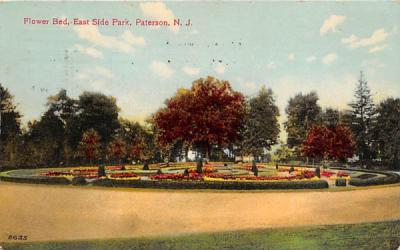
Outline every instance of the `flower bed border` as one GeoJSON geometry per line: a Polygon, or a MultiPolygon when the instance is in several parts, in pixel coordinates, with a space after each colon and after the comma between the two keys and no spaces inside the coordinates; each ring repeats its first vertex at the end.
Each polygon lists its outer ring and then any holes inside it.
{"type": "Polygon", "coordinates": [[[240,190],[270,189],[322,189],[330,187],[327,182],[323,180],[313,181],[291,181],[269,182],[258,182],[256,181],[252,182],[226,181],[222,182],[214,181],[186,181],[160,180],[156,181],[150,180],[133,180],[135,181],[125,180],[100,179],[91,183],[95,186],[118,187],[141,188],[150,188],[173,189],[217,189],[240,190]]]}
{"type": "Polygon", "coordinates": [[[0,181],[4,181],[20,183],[39,184],[44,184],[59,185],[57,184],[67,185],[71,184],[71,181],[64,177],[15,177],[0,175],[0,181]]]}

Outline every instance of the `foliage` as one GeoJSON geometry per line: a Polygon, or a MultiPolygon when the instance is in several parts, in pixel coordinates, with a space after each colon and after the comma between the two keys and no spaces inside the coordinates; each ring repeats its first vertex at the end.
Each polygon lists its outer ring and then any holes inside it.
{"type": "Polygon", "coordinates": [[[158,130],[158,139],[161,144],[169,144],[174,143],[178,140],[182,140],[200,148],[208,158],[211,144],[221,145],[225,145],[238,139],[238,131],[245,113],[244,97],[241,93],[233,91],[228,81],[221,81],[211,77],[207,77],[194,81],[190,90],[183,89],[179,90],[174,96],[166,101],[166,106],[158,111],[154,117],[154,123],[158,130]]]}
{"type": "Polygon", "coordinates": [[[79,116],[78,121],[81,131],[85,131],[89,129],[93,129],[97,131],[101,138],[102,144],[107,145],[119,127],[118,116],[119,109],[116,104],[116,100],[114,97],[103,95],[105,94],[90,92],[84,92],[79,98],[78,103],[81,110],[81,114],[79,116]]]}
{"type": "Polygon", "coordinates": [[[106,176],[105,167],[104,165],[100,165],[98,168],[98,175],[99,177],[103,177],[106,176]]]}
{"type": "Polygon", "coordinates": [[[338,178],[337,180],[336,178],[335,185],[338,186],[346,186],[347,182],[346,179],[342,178],[338,178]]]}
{"type": "Polygon", "coordinates": [[[270,150],[272,145],[276,144],[280,132],[278,120],[279,110],[275,103],[275,101],[272,90],[262,87],[257,96],[248,100],[249,111],[245,119],[244,126],[242,148],[243,146],[243,153],[252,154],[254,157],[263,154],[264,150],[270,150]]]}
{"type": "Polygon", "coordinates": [[[361,161],[368,160],[373,157],[372,143],[372,139],[373,123],[376,111],[375,110],[375,106],[373,102],[371,93],[366,80],[363,77],[362,71],[354,94],[354,98],[353,102],[349,104],[351,108],[351,123],[350,127],[355,139],[356,145],[356,154],[359,155],[361,161]]]}
{"type": "Polygon", "coordinates": [[[378,155],[384,164],[386,164],[394,169],[400,169],[400,98],[388,98],[380,103],[377,108],[377,122],[374,127],[374,134],[375,142],[374,146],[378,149],[378,155]]]}
{"type": "Polygon", "coordinates": [[[279,147],[274,151],[271,157],[273,162],[285,162],[291,159],[294,154],[294,152],[292,148],[291,150],[288,146],[281,143],[279,147]]]}
{"type": "Polygon", "coordinates": [[[107,152],[110,159],[118,160],[119,164],[120,164],[122,158],[126,156],[126,145],[123,139],[121,138],[115,137],[109,144],[107,152]]]}
{"type": "Polygon", "coordinates": [[[308,132],[314,125],[318,123],[321,109],[317,102],[318,102],[318,97],[315,92],[311,92],[311,93],[304,95],[300,93],[290,99],[287,107],[286,108],[286,113],[288,116],[287,120],[284,124],[288,134],[287,143],[290,148],[294,148],[298,149],[306,138],[308,132]]]}
{"type": "Polygon", "coordinates": [[[77,176],[73,177],[72,181],[72,185],[86,185],[87,183],[85,178],[81,176],[77,176]]]}
{"type": "Polygon", "coordinates": [[[79,144],[79,151],[80,155],[85,157],[92,162],[92,160],[98,158],[100,155],[100,142],[101,138],[100,136],[95,129],[89,129],[83,133],[81,141],[79,144]]]}
{"type": "Polygon", "coordinates": [[[11,143],[16,141],[16,138],[20,135],[21,131],[20,126],[20,120],[21,116],[16,109],[16,105],[14,103],[13,97],[6,87],[5,89],[0,82],[0,160],[12,160],[12,154],[15,153],[14,147],[11,143]]]}
{"type": "Polygon", "coordinates": [[[349,129],[341,125],[336,126],[331,128],[320,126],[315,126],[310,130],[304,143],[302,148],[303,152],[306,156],[315,158],[332,159],[344,159],[353,156],[353,144],[351,132],[350,133],[349,129]]]}

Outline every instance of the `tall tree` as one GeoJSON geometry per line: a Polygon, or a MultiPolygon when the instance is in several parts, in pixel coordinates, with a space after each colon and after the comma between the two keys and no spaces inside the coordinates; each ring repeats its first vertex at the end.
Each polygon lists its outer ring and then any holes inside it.
{"type": "Polygon", "coordinates": [[[338,125],[341,121],[342,120],[340,111],[336,109],[330,108],[326,108],[321,114],[321,120],[323,125],[327,127],[332,128],[338,125]]]}
{"type": "Polygon", "coordinates": [[[400,98],[388,98],[380,103],[377,108],[377,121],[374,129],[375,145],[378,149],[378,155],[382,160],[383,163],[393,169],[400,170],[400,98]]]}
{"type": "Polygon", "coordinates": [[[79,109],[81,110],[81,114],[79,116],[79,122],[78,126],[82,132],[92,128],[96,130],[99,134],[101,138],[102,145],[107,145],[116,132],[119,127],[118,116],[119,109],[116,104],[116,100],[114,97],[103,95],[105,94],[90,92],[84,92],[79,98],[79,109]]]}
{"type": "Polygon", "coordinates": [[[14,103],[13,97],[7,89],[0,84],[0,160],[10,160],[10,152],[3,152],[6,146],[10,149],[15,147],[12,145],[7,145],[11,143],[16,143],[15,139],[19,136],[21,132],[20,127],[20,120],[21,116],[16,109],[16,105],[14,103]]]}
{"type": "Polygon", "coordinates": [[[114,160],[118,161],[118,164],[121,165],[121,162],[124,157],[125,157],[127,152],[125,143],[123,139],[118,137],[115,137],[109,144],[107,150],[108,157],[114,160]]]}
{"type": "Polygon", "coordinates": [[[242,94],[233,90],[228,81],[221,81],[211,77],[206,77],[194,81],[190,90],[183,89],[177,91],[176,95],[166,101],[166,106],[158,111],[154,117],[154,122],[159,132],[159,141],[165,144],[174,143],[178,140],[188,142],[193,146],[198,146],[207,159],[208,158],[212,144],[222,146],[226,145],[231,142],[237,140],[239,136],[238,131],[245,114],[245,100],[242,94]]]}
{"type": "Polygon", "coordinates": [[[351,133],[349,129],[342,125],[337,125],[334,127],[328,127],[315,125],[309,132],[305,141],[304,141],[302,149],[304,154],[309,157],[320,159],[339,159],[343,161],[347,158],[352,156],[354,151],[353,146],[353,142],[351,133]]]}
{"type": "Polygon", "coordinates": [[[94,160],[98,159],[101,153],[101,146],[100,144],[101,138],[98,132],[94,129],[90,129],[88,130],[87,130],[83,133],[82,138],[79,144],[79,152],[78,150],[79,155],[84,157],[91,162],[89,163],[92,164],[94,160]]]}
{"type": "Polygon", "coordinates": [[[287,107],[286,112],[288,116],[287,120],[284,124],[288,135],[287,142],[289,148],[295,148],[298,154],[300,151],[300,147],[306,137],[308,132],[314,125],[318,123],[320,114],[321,112],[321,108],[318,104],[318,97],[315,91],[305,95],[300,93],[290,99],[287,107]]]}
{"type": "Polygon", "coordinates": [[[248,103],[249,110],[245,120],[243,138],[243,148],[245,152],[251,154],[255,157],[257,157],[263,154],[264,150],[270,150],[271,146],[277,143],[278,136],[280,131],[278,120],[279,110],[275,104],[275,100],[271,89],[267,89],[263,86],[256,97],[250,99],[248,103]]]}
{"type": "Polygon", "coordinates": [[[349,104],[351,108],[351,123],[350,127],[354,136],[356,144],[356,153],[359,157],[362,164],[364,164],[364,161],[372,159],[373,155],[372,144],[372,132],[374,117],[376,112],[375,108],[367,81],[363,77],[362,71],[354,94],[354,98],[353,102],[349,104]]]}
{"type": "Polygon", "coordinates": [[[62,146],[64,158],[64,162],[68,165],[71,157],[73,145],[79,140],[81,134],[79,127],[80,126],[76,126],[78,117],[82,110],[80,110],[77,100],[71,98],[67,95],[67,91],[65,89],[61,89],[56,95],[48,97],[48,103],[47,101],[48,110],[45,115],[50,122],[52,119],[56,119],[52,123],[56,123],[62,132],[58,139],[62,146]]]}

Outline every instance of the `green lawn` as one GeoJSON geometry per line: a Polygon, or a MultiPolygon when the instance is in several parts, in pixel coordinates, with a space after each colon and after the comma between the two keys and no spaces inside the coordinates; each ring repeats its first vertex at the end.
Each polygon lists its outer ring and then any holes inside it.
{"type": "Polygon", "coordinates": [[[152,249],[156,250],[169,249],[257,249],[397,249],[400,245],[400,221],[392,221],[390,222],[368,223],[362,224],[321,226],[294,228],[257,230],[216,233],[213,234],[209,233],[170,237],[125,239],[96,240],[35,243],[16,244],[7,243],[1,244],[5,250],[12,249],[39,249],[47,250],[70,249],[105,249],[109,250],[114,249],[152,249]]]}

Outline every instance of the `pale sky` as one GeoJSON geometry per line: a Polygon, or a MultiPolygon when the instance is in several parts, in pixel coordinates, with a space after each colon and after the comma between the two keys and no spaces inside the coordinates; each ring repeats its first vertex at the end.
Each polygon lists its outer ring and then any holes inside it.
{"type": "Polygon", "coordinates": [[[290,97],[299,92],[317,91],[321,106],[344,109],[351,100],[359,72],[363,70],[376,101],[389,96],[400,97],[400,38],[399,34],[400,8],[399,3],[357,2],[318,3],[314,2],[236,2],[232,3],[203,2],[151,2],[147,3],[133,2],[55,2],[51,3],[3,2],[0,6],[0,81],[14,95],[24,122],[39,118],[45,110],[46,98],[65,88],[72,97],[76,97],[85,90],[102,92],[116,97],[122,117],[140,121],[156,110],[180,87],[190,87],[193,80],[210,75],[230,82],[234,89],[250,96],[255,95],[262,85],[273,89],[282,115],[290,97]],[[75,18],[129,19],[133,26],[100,26],[88,25],[78,26],[34,25],[24,24],[24,17],[36,19],[68,18],[68,22],[75,18]],[[191,20],[192,26],[149,27],[134,25],[137,18],[148,20],[171,20],[178,18],[184,21],[191,20]]]}

